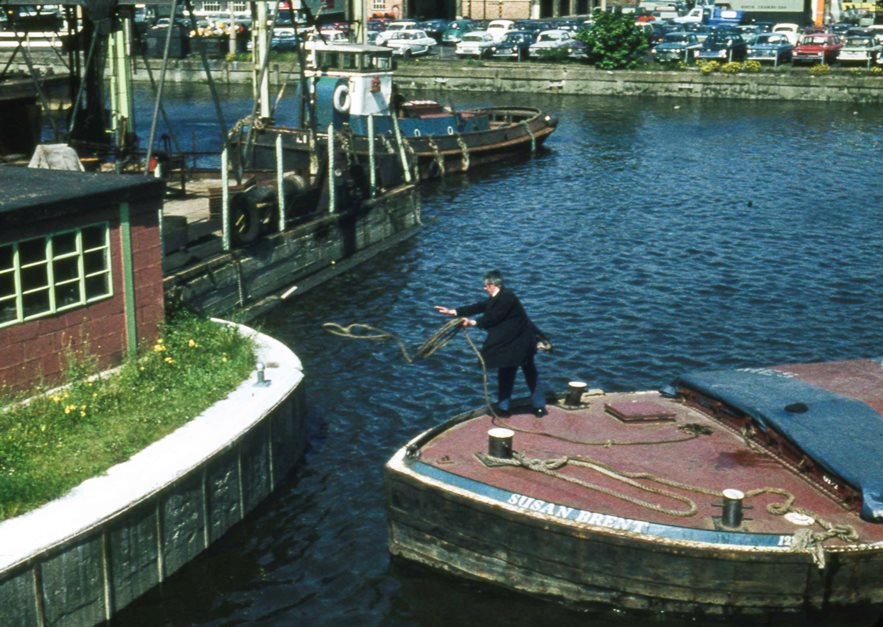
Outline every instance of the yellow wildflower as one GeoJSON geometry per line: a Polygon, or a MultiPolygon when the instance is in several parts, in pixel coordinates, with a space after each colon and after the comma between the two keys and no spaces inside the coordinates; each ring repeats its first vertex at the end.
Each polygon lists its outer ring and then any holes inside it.
{"type": "Polygon", "coordinates": [[[195,340],[191,339],[188,341],[188,345],[190,348],[194,348],[198,347],[198,344],[195,340]]]}
{"type": "Polygon", "coordinates": [[[167,363],[170,364],[174,363],[174,359],[170,356],[166,356],[164,360],[166,364],[167,363]]]}

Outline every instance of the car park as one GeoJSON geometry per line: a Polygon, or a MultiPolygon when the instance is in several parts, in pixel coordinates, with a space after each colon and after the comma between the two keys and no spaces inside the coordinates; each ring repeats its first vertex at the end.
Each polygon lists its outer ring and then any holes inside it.
{"type": "Polygon", "coordinates": [[[709,60],[724,62],[743,61],[747,55],[747,45],[743,38],[739,34],[727,33],[713,33],[703,42],[701,47],[695,56],[696,59],[709,60]]]}
{"type": "Polygon", "coordinates": [[[536,40],[529,48],[529,58],[539,58],[556,50],[568,49],[573,39],[573,33],[567,30],[556,29],[543,31],[539,33],[536,40]]]}
{"type": "Polygon", "coordinates": [[[471,57],[484,58],[490,56],[492,49],[495,44],[492,35],[482,30],[475,30],[463,34],[462,39],[456,44],[455,53],[458,57],[471,57]]]}
{"type": "Polygon", "coordinates": [[[749,45],[748,50],[747,59],[760,62],[767,62],[772,61],[775,67],[782,63],[790,63],[792,56],[792,52],[794,47],[784,33],[765,33],[758,36],[754,43],[749,45]]]}
{"type": "Polygon", "coordinates": [[[829,33],[814,33],[801,36],[793,51],[792,63],[816,63],[831,64],[837,57],[842,46],[842,42],[839,36],[829,33]]]}
{"type": "Polygon", "coordinates": [[[534,32],[523,30],[515,30],[507,33],[503,40],[495,45],[492,50],[492,55],[494,58],[507,59],[512,59],[520,61],[528,58],[530,45],[534,43],[535,37],[534,32]]]}
{"type": "Polygon", "coordinates": [[[404,30],[394,32],[385,42],[386,46],[393,49],[394,56],[400,56],[406,59],[416,56],[424,55],[430,53],[437,44],[434,38],[430,37],[425,31],[415,29],[413,30],[404,30]]]}
{"type": "Polygon", "coordinates": [[[651,50],[651,55],[657,62],[673,62],[682,61],[686,63],[691,61],[695,58],[695,54],[701,49],[702,45],[695,33],[682,31],[677,31],[666,34],[664,40],[651,50]]]}
{"type": "Polygon", "coordinates": [[[860,63],[864,64],[868,67],[878,59],[883,48],[872,35],[853,35],[846,38],[843,46],[838,53],[837,59],[841,64],[846,63],[860,63]]]}

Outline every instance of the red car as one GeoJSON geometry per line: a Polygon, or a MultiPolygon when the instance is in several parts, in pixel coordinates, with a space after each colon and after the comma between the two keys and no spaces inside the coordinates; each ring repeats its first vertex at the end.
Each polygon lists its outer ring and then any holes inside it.
{"type": "Polygon", "coordinates": [[[842,41],[838,35],[830,33],[813,33],[803,35],[799,38],[797,46],[793,48],[792,63],[798,63],[802,62],[830,64],[836,59],[839,52],[843,45],[842,41]]]}

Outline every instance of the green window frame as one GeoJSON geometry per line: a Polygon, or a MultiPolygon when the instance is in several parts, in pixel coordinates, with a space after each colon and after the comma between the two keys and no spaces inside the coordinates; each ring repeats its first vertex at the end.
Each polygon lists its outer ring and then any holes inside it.
{"type": "Polygon", "coordinates": [[[109,223],[104,222],[34,238],[0,245],[0,327],[16,324],[74,309],[113,296],[109,223]]]}

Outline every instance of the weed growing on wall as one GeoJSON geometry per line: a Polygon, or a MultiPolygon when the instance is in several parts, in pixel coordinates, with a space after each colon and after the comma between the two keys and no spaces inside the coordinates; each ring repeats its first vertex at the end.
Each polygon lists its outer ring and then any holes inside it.
{"type": "Polygon", "coordinates": [[[176,313],[164,325],[156,342],[142,348],[137,355],[108,376],[97,376],[88,357],[69,361],[66,385],[51,391],[30,390],[27,400],[7,389],[0,389],[0,473],[0,520],[16,516],[60,496],[86,479],[96,476],[174,430],[228,394],[249,376],[255,365],[254,344],[233,328],[185,313],[176,313]]]}

